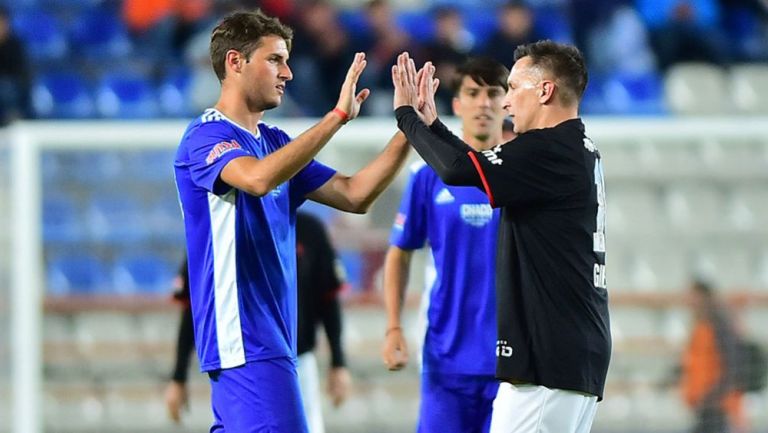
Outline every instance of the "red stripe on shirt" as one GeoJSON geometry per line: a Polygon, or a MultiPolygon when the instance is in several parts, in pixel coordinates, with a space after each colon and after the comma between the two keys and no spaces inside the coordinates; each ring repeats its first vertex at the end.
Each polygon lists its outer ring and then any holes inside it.
{"type": "Polygon", "coordinates": [[[474,165],[481,179],[483,186],[488,197],[490,202],[491,206],[495,208],[495,204],[492,192],[490,188],[489,184],[480,164],[474,152],[470,151],[468,154],[474,165]]]}

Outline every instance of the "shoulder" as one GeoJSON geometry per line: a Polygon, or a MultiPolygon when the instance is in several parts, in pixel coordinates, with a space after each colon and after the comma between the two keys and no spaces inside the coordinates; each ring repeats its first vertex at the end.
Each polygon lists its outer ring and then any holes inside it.
{"type": "Polygon", "coordinates": [[[259,134],[269,141],[277,141],[281,144],[284,144],[290,141],[291,139],[288,133],[276,126],[268,124],[263,122],[259,122],[258,126],[259,134]]]}
{"type": "Polygon", "coordinates": [[[227,122],[218,111],[209,109],[192,121],[185,132],[185,139],[203,139],[212,137],[221,138],[225,138],[234,134],[233,126],[227,122]]]}

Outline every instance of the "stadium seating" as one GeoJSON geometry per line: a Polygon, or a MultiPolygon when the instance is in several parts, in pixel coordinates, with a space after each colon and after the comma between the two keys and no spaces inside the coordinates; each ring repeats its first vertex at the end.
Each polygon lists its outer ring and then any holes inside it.
{"type": "Polygon", "coordinates": [[[768,65],[762,64],[746,64],[742,65],[735,65],[730,68],[729,82],[731,86],[730,93],[733,97],[734,107],[740,112],[747,114],[768,114],[768,78],[768,65]]]}
{"type": "Polygon", "coordinates": [[[106,75],[102,80],[97,93],[97,102],[99,113],[102,117],[127,119],[150,118],[156,117],[159,113],[155,90],[151,81],[142,75],[137,74],[113,72],[106,75]]]}
{"type": "Polygon", "coordinates": [[[69,197],[51,197],[45,199],[42,206],[43,216],[43,236],[46,242],[71,244],[83,240],[85,232],[83,225],[83,217],[75,202],[69,197]]]}
{"type": "Polygon", "coordinates": [[[94,101],[85,81],[80,75],[68,72],[51,72],[40,77],[34,85],[32,103],[34,112],[38,118],[80,119],[93,117],[96,113],[94,101]]]}
{"type": "Polygon", "coordinates": [[[83,58],[92,60],[105,58],[114,61],[119,60],[130,53],[132,48],[125,26],[116,12],[108,8],[85,8],[75,20],[70,31],[70,39],[72,47],[83,58]]]}
{"type": "Polygon", "coordinates": [[[47,280],[48,294],[54,296],[78,294],[91,294],[108,291],[106,286],[108,282],[105,272],[107,268],[100,258],[91,254],[84,253],[75,255],[67,255],[51,259],[48,263],[46,272],[47,280]]]}
{"type": "Polygon", "coordinates": [[[177,266],[160,255],[148,253],[134,253],[124,255],[115,259],[112,271],[112,282],[117,294],[169,294],[177,266]]]}
{"type": "Polygon", "coordinates": [[[32,10],[21,11],[15,14],[12,19],[12,28],[25,42],[28,54],[33,62],[45,62],[62,60],[68,55],[68,45],[65,32],[59,20],[41,9],[30,9],[32,10]]]}
{"type": "Polygon", "coordinates": [[[667,107],[675,114],[715,114],[728,112],[731,108],[727,84],[727,75],[723,69],[714,65],[702,63],[681,63],[672,66],[665,76],[665,99],[667,107]]]}

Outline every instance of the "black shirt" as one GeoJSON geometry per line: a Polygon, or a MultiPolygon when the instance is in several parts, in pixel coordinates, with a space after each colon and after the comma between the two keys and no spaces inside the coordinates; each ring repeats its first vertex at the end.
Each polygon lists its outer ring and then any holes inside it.
{"type": "Polygon", "coordinates": [[[604,217],[604,190],[599,152],[584,134],[584,126],[579,119],[568,120],[555,127],[529,131],[510,142],[482,152],[475,152],[455,137],[437,120],[430,128],[420,122],[412,108],[397,109],[398,124],[413,145],[441,177],[454,183],[477,186],[485,190],[493,207],[502,207],[497,256],[497,308],[498,314],[497,377],[503,380],[516,381],[593,394],[602,400],[611,349],[607,291],[605,285],[604,217]]]}

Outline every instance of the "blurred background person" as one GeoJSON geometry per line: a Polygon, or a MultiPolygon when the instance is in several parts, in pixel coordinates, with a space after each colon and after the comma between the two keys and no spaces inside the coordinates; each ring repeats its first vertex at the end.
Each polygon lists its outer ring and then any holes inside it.
{"type": "Polygon", "coordinates": [[[0,7],[0,127],[15,119],[30,117],[30,91],[32,77],[26,51],[22,42],[14,33],[11,27],[10,16],[6,8],[0,7]]]}
{"type": "MultiPolygon", "coordinates": [[[[342,337],[342,318],[339,294],[345,284],[345,273],[323,223],[320,219],[307,212],[299,211],[297,215],[296,228],[297,254],[298,326],[297,350],[299,384],[310,433],[321,433],[325,431],[322,414],[322,404],[317,361],[313,352],[316,346],[317,325],[322,324],[330,351],[329,369],[326,375],[326,391],[334,407],[341,405],[350,394],[351,377],[347,369],[342,337]]],[[[187,273],[187,262],[185,258],[176,279],[174,298],[182,303],[181,319],[177,341],[175,362],[171,380],[166,386],[165,400],[169,415],[174,422],[180,422],[182,409],[188,406],[187,373],[194,344],[191,308],[189,304],[189,287],[187,273]]]]}
{"type": "Polygon", "coordinates": [[[738,343],[739,339],[732,320],[725,306],[718,299],[711,285],[703,280],[694,280],[690,287],[691,304],[694,315],[694,323],[689,342],[682,359],[681,386],[684,400],[695,414],[696,421],[691,433],[738,433],[746,431],[744,415],[743,394],[738,388],[738,376],[743,365],[738,343]]]}
{"type": "Polygon", "coordinates": [[[514,62],[514,50],[519,45],[526,44],[541,39],[534,29],[534,11],[523,0],[511,0],[499,7],[497,15],[498,19],[497,27],[485,45],[484,54],[493,58],[509,68],[514,62]]]}

